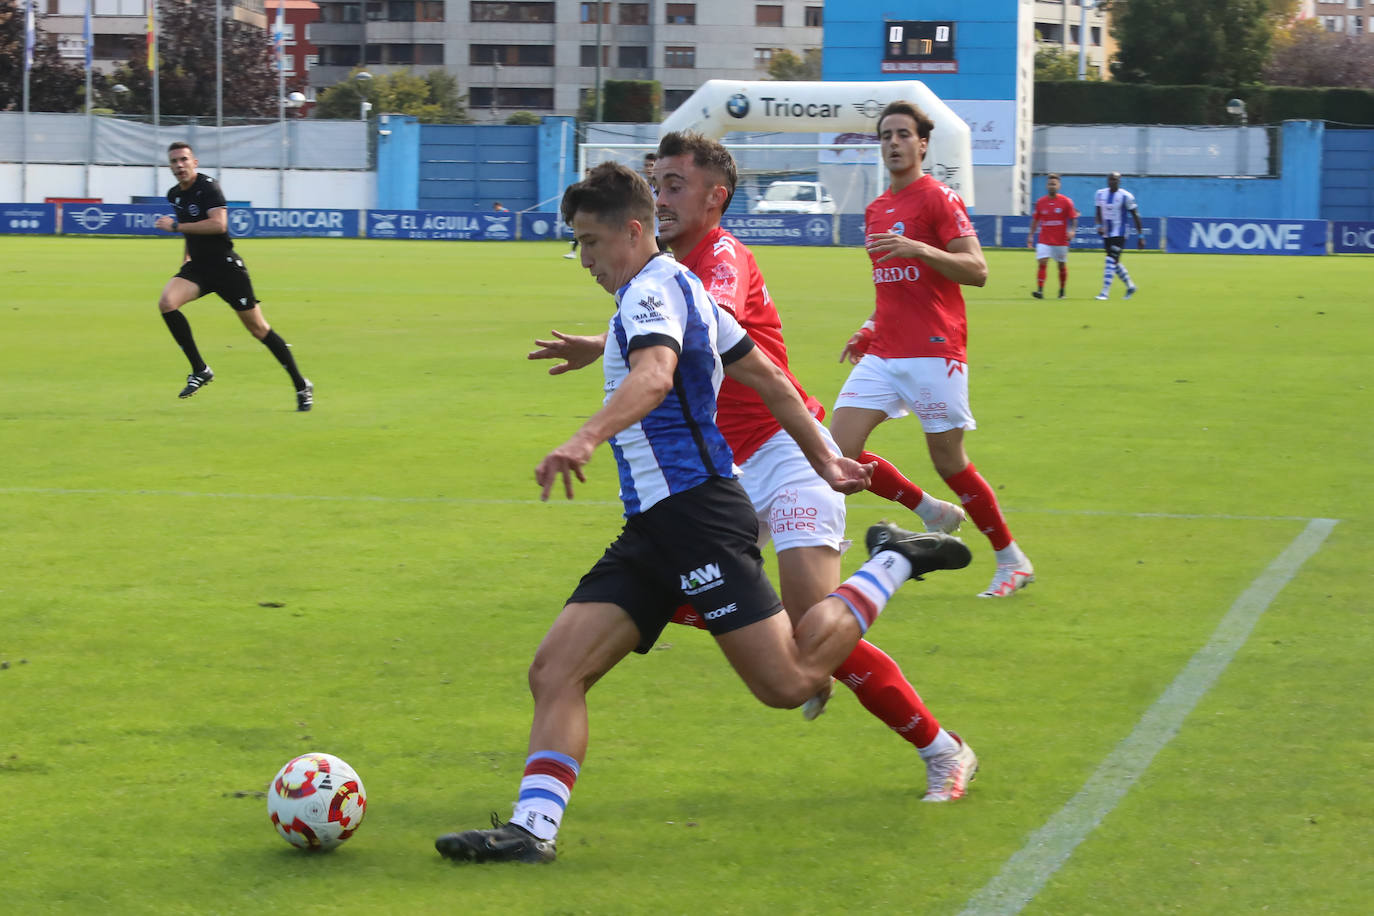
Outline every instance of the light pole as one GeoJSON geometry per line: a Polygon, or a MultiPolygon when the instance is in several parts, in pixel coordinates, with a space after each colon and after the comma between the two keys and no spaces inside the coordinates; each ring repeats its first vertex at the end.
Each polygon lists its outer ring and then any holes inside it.
{"type": "Polygon", "coordinates": [[[1081,7],[1079,42],[1080,46],[1077,79],[1081,81],[1086,79],[1086,51],[1088,40],[1087,12],[1094,5],[1093,0],[1082,0],[1081,7]]]}
{"type": "Polygon", "coordinates": [[[497,96],[499,92],[499,81],[502,67],[500,63],[493,59],[493,83],[490,110],[491,119],[494,123],[498,119],[497,110],[498,105],[497,100],[497,96]]]}
{"type": "Polygon", "coordinates": [[[1240,141],[1237,145],[1238,176],[1244,176],[1248,170],[1248,114],[1245,100],[1234,98],[1227,102],[1227,113],[1239,118],[1242,131],[1240,141]]]}
{"type": "Polygon", "coordinates": [[[281,138],[281,166],[279,170],[279,206],[284,208],[286,204],[285,193],[286,186],[285,173],[289,165],[289,137],[285,112],[289,109],[294,111],[300,108],[306,101],[306,97],[298,91],[293,91],[289,95],[283,96],[279,99],[279,103],[281,138]]]}
{"type": "Polygon", "coordinates": [[[360,120],[367,121],[368,113],[372,108],[372,104],[367,99],[367,90],[373,77],[368,71],[364,70],[358,72],[355,76],[355,80],[357,81],[360,98],[360,120]]]}

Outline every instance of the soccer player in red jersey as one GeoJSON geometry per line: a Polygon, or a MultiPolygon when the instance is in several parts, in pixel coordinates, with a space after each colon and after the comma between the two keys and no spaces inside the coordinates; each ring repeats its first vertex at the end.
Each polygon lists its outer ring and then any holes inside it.
{"type": "MultiPolygon", "coordinates": [[[[922,171],[933,123],[915,104],[894,100],[878,115],[880,147],[891,181],[890,188],[870,204],[865,213],[866,247],[872,263],[877,309],[847,342],[840,357],[855,364],[836,402],[830,430],[845,454],[865,463],[872,460],[863,448],[870,433],[884,420],[917,413],[935,469],[960,498],[966,512],[988,538],[996,554],[997,567],[993,579],[979,597],[1006,597],[1035,580],[1032,564],[1011,535],[991,486],[979,473],[964,450],[964,431],[977,428],[969,406],[966,347],[967,325],[961,285],[984,286],[988,267],[963,203],[954,191],[922,171]]],[[[911,485],[894,467],[880,461],[869,489],[886,496],[880,488],[888,480],[899,493],[911,485]]]]}
{"type": "Polygon", "coordinates": [[[1065,195],[1059,193],[1060,175],[1051,173],[1047,178],[1047,194],[1036,201],[1028,235],[1027,247],[1034,245],[1038,264],[1037,275],[1037,288],[1032,294],[1033,298],[1042,299],[1048,260],[1052,258],[1058,263],[1059,283],[1059,298],[1064,299],[1067,276],[1067,254],[1076,229],[1078,213],[1071,199],[1065,195]],[[1040,234],[1036,238],[1037,226],[1040,234]]]}
{"type": "MultiPolygon", "coordinates": [[[[815,473],[795,441],[786,433],[755,390],[727,377],[719,390],[716,423],[731,448],[742,482],[759,518],[761,543],[774,541],[784,608],[798,617],[840,585],[846,515],[844,500],[815,473]]],[[[751,251],[719,224],[735,190],[737,171],[731,154],[718,142],[698,134],[669,133],[661,141],[655,170],[659,235],[682,264],[698,276],[718,306],[732,314],[758,346],[785,373],[816,420],[817,430],[825,435],[823,406],[804,391],[789,369],[780,318],[751,251]]],[[[862,640],[833,675],[851,689],[867,709],[914,746],[927,765],[927,801],[940,802],[961,798],[978,767],[976,755],[959,737],[944,730],[909,683],[896,662],[871,643],[862,640]]],[[[590,364],[604,351],[605,337],[577,337],[554,332],[555,340],[540,342],[529,358],[559,358],[567,361],[549,370],[554,374],[590,364]]],[[[803,706],[808,719],[820,713],[828,697],[828,689],[803,706]]],[[[700,617],[687,605],[673,618],[676,622],[705,627],[700,617]]],[[[944,502],[949,518],[962,520],[960,509],[944,502]]]]}

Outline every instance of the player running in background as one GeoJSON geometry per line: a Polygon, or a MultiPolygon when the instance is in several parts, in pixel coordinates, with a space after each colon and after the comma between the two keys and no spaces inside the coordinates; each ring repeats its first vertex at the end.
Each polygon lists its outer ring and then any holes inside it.
{"type": "MultiPolygon", "coordinates": [[[[836,401],[830,431],[846,455],[868,462],[865,441],[881,421],[917,413],[935,469],[960,498],[964,509],[995,549],[997,566],[992,580],[980,597],[1006,597],[1034,580],[1033,565],[1011,535],[992,488],[972,464],[964,448],[964,430],[977,428],[969,406],[966,346],[967,320],[960,284],[984,286],[988,268],[975,232],[959,195],[922,171],[933,123],[915,104],[894,100],[878,115],[880,148],[891,180],[890,188],[871,203],[865,213],[866,246],[876,289],[876,310],[844,346],[840,358],[855,364],[836,401]]],[[[871,490],[910,506],[909,482],[894,468],[880,461],[871,490]],[[894,496],[883,492],[877,484],[887,475],[900,482],[894,496]]]]}
{"type": "Polygon", "coordinates": [[[178,397],[188,398],[214,379],[214,373],[200,356],[188,321],[180,311],[182,306],[213,291],[232,307],[247,330],[267,347],[290,376],[296,393],[297,411],[310,411],[313,405],[313,384],[300,374],[289,345],[266,323],[243,262],[234,249],[228,226],[227,203],[216,181],[197,172],[198,160],[186,142],[173,142],[169,148],[169,164],[178,183],[166,194],[175,211],[175,216],[159,216],[154,227],[164,231],[184,234],[184,262],[176,275],[167,282],[157,303],[167,328],[188,359],[192,370],[178,397]]]}
{"type": "Polygon", "coordinates": [[[872,470],[832,451],[786,374],[762,353],[728,312],[717,309],[698,278],[658,249],[652,231],[655,205],[647,182],[626,166],[606,162],[565,193],[560,210],[582,244],[581,262],[601,287],[616,298],[603,359],[604,404],[571,438],[545,456],[534,472],[545,499],[561,476],[568,499],[598,445],[609,440],[618,470],[626,523],[618,538],[580,581],[536,652],[529,675],[534,711],[523,778],[510,822],[487,829],[445,834],[434,843],[442,856],[460,861],[553,861],[555,837],[588,748],[587,691],[632,651],[647,653],[684,599],[704,617],[725,657],[759,700],[770,706],[797,707],[815,694],[854,647],[902,581],[933,570],[966,566],[970,554],[961,542],[942,533],[914,534],[884,523],[868,530],[870,558],[857,573],[804,614],[795,630],[763,571],[755,512],[733,472],[731,451],[714,422],[717,392],[724,372],[753,386],[802,449],[815,472],[841,493],[862,491],[872,470]]]}
{"type": "Polygon", "coordinates": [[[1058,264],[1059,284],[1058,298],[1064,299],[1068,273],[1067,254],[1076,229],[1078,213],[1071,199],[1059,193],[1061,181],[1059,175],[1051,173],[1047,178],[1047,194],[1039,199],[1035,204],[1027,243],[1028,247],[1034,245],[1037,261],[1037,288],[1032,294],[1033,298],[1042,299],[1048,263],[1052,257],[1058,264]],[[1035,238],[1038,227],[1039,237],[1035,238]]]}
{"type": "MultiPolygon", "coordinates": [[[[844,497],[826,485],[753,387],[726,377],[719,390],[716,423],[731,449],[760,526],[759,547],[774,540],[783,606],[798,625],[802,614],[840,586],[846,515],[844,497]]],[[[780,318],[750,249],[719,225],[737,184],[737,166],[725,146],[699,134],[670,133],[661,139],[657,168],[659,236],[687,268],[697,275],[718,306],[732,314],[757,345],[785,374],[815,420],[817,431],[833,448],[833,441],[820,422],[825,409],[805,392],[790,371],[780,318]]],[[[926,801],[939,802],[962,798],[978,767],[972,748],[942,728],[893,659],[863,639],[833,675],[853,691],[864,707],[915,747],[927,767],[926,801]]],[[[592,364],[606,345],[605,335],[580,337],[554,332],[555,340],[539,341],[530,359],[564,359],[549,372],[558,374],[592,364]]],[[[829,687],[802,707],[808,719],[823,710],[829,687]]],[[[673,618],[706,629],[706,622],[687,605],[673,618]]],[[[964,516],[957,507],[944,502],[947,531],[955,529],[964,516]]]]}
{"type": "Polygon", "coordinates": [[[1138,249],[1144,250],[1143,229],[1136,200],[1130,192],[1120,187],[1120,172],[1113,172],[1107,176],[1107,187],[1096,191],[1095,204],[1097,232],[1103,239],[1106,252],[1102,288],[1096,299],[1105,300],[1109,298],[1109,292],[1114,276],[1119,276],[1126,285],[1125,299],[1130,299],[1139,288],[1133,283],[1129,273],[1121,262],[1124,252],[1126,236],[1128,231],[1125,220],[1127,211],[1131,214],[1136,228],[1138,249]]]}

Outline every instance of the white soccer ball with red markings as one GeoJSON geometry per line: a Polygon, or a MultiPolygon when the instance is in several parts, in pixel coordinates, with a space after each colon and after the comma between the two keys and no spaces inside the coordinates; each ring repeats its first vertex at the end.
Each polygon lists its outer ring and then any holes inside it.
{"type": "Polygon", "coordinates": [[[296,847],[328,850],[336,847],[355,833],[362,821],[366,810],[366,795],[362,781],[354,769],[340,758],[326,753],[314,752],[296,757],[283,766],[269,786],[267,794],[268,813],[277,833],[296,847]]]}

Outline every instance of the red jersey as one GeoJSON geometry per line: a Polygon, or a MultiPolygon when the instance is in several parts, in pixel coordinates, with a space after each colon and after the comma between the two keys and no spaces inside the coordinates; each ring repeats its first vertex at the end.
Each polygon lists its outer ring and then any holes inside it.
{"type": "Polygon", "coordinates": [[[1037,241],[1041,244],[1059,246],[1069,245],[1071,241],[1068,234],[1068,222],[1080,216],[1071,199],[1061,193],[1053,196],[1047,195],[1042,197],[1036,202],[1032,217],[1039,227],[1039,235],[1037,241]]]}
{"type": "MultiPolygon", "coordinates": [[[[784,371],[811,413],[819,419],[825,412],[817,400],[807,395],[790,371],[778,313],[768,293],[752,252],[729,232],[717,226],[680,262],[697,275],[718,305],[730,312],[762,351],[784,371]]],[[[726,376],[717,397],[717,425],[733,451],[736,463],[742,465],[769,439],[782,428],[754,389],[726,376]]]]}
{"type": "MultiPolygon", "coordinates": [[[[959,285],[919,259],[890,258],[878,264],[879,253],[873,253],[873,278],[876,290],[875,335],[868,353],[883,358],[941,357],[966,362],[967,326],[964,301],[959,285]]],[[[895,194],[891,188],[872,202],[865,211],[865,231],[869,234],[892,231],[945,250],[952,240],[977,235],[958,194],[927,174],[895,194]]]]}

